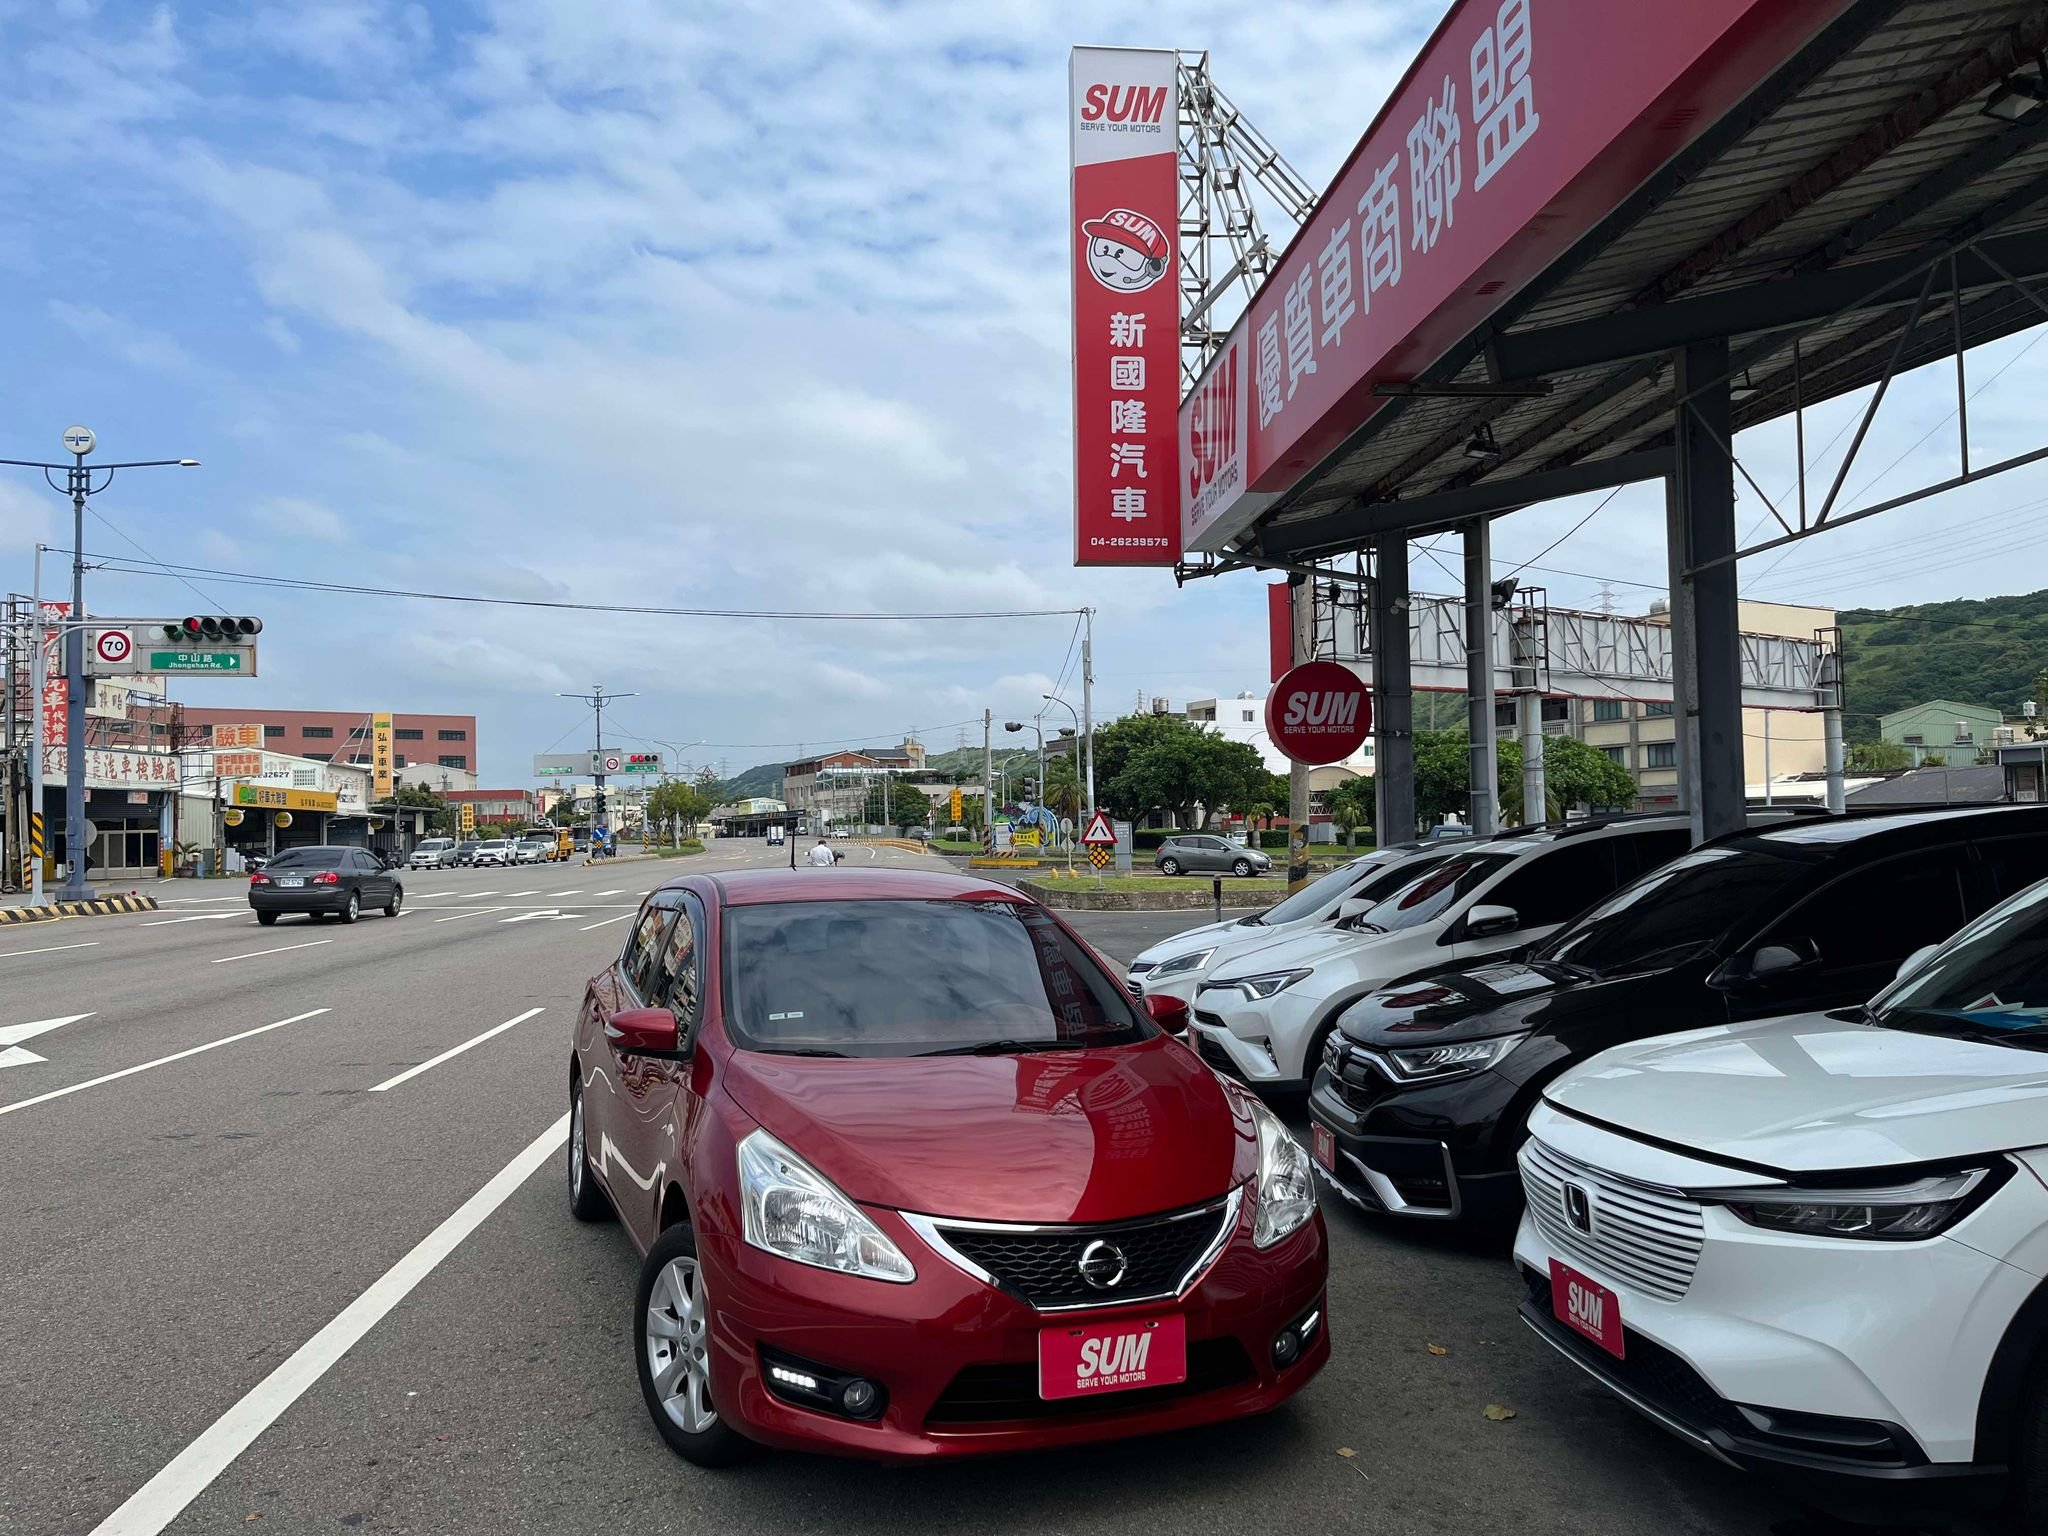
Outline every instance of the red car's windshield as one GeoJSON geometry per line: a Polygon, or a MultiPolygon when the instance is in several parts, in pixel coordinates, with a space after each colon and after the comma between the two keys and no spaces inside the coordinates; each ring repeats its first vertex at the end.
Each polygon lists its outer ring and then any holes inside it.
{"type": "Polygon", "coordinates": [[[726,1027],[740,1045],[761,1051],[874,1057],[1088,1048],[1133,1043],[1158,1033],[1111,977],[1042,909],[1019,901],[845,900],[734,906],[724,912],[726,1027]]]}

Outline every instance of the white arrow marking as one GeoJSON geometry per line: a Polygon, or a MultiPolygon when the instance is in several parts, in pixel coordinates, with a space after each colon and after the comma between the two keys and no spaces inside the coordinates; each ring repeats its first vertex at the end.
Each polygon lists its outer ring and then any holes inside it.
{"type": "Polygon", "coordinates": [[[45,1061],[44,1057],[19,1047],[16,1043],[61,1027],[66,1024],[94,1016],[89,1012],[76,1015],[63,1016],[12,1026],[0,1027],[0,1050],[0,1069],[45,1061]]]}
{"type": "Polygon", "coordinates": [[[48,1019],[12,1026],[0,1027],[0,1046],[10,1046],[64,1026],[93,1016],[92,1011],[74,1015],[53,1017],[48,1019]]]}
{"type": "Polygon", "coordinates": [[[137,926],[161,926],[209,920],[224,920],[239,916],[234,912],[190,914],[147,922],[137,926]]]}
{"type": "Polygon", "coordinates": [[[539,920],[562,920],[573,918],[577,914],[565,914],[556,909],[545,909],[522,913],[516,916],[501,918],[501,923],[515,923],[539,920]]]}

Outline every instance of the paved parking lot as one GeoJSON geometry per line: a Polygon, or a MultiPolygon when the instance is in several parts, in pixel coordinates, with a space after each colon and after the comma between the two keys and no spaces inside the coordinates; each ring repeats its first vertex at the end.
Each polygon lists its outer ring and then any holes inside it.
{"type": "MultiPolygon", "coordinates": [[[[1518,1324],[1504,1232],[1454,1238],[1330,1209],[1332,1365],[1290,1406],[1264,1420],[1161,1439],[992,1463],[896,1469],[770,1453],[735,1471],[707,1474],[670,1456],[644,1415],[628,1347],[637,1256],[621,1228],[574,1223],[560,1187],[566,1039],[585,977],[608,961],[642,892],[673,868],[734,868],[762,851],[716,845],[701,860],[413,875],[404,918],[255,928],[235,886],[181,887],[163,914],[38,925],[0,940],[0,1028],[37,1059],[0,1068],[0,1403],[7,1404],[0,1530],[42,1536],[94,1531],[666,1532],[827,1531],[1790,1533],[1817,1530],[1769,1491],[1691,1453],[1580,1378],[1518,1324]],[[329,1367],[296,1396],[272,1374],[286,1361],[329,1367]],[[424,1241],[446,1254],[422,1275],[403,1265],[424,1241]]],[[[1201,914],[1082,914],[1076,926],[1118,960],[1201,914]]]]}

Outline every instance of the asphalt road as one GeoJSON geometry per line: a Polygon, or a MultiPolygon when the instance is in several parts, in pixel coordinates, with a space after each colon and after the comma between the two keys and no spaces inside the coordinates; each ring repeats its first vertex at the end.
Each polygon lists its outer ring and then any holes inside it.
{"type": "MultiPolygon", "coordinates": [[[[0,1531],[28,1536],[242,1530],[408,1532],[1128,1532],[1783,1533],[1818,1530],[1768,1491],[1688,1451],[1581,1379],[1517,1323],[1504,1232],[1456,1241],[1331,1210],[1333,1364],[1296,1401],[1267,1419],[1182,1436],[1026,1459],[903,1470],[773,1453],[724,1474],[698,1471],[668,1454],[643,1413],[628,1344],[637,1256],[621,1230],[573,1223],[560,1186],[567,1038],[585,979],[613,957],[641,895],[670,872],[762,862],[764,846],[717,844],[693,859],[408,875],[405,915],[256,927],[237,883],[172,883],[161,914],[50,923],[0,933],[0,1531]],[[20,1026],[83,1014],[30,1036],[20,1026]]],[[[1078,927],[1117,960],[1202,914],[1079,914],[1078,927]]],[[[852,847],[853,860],[926,865],[929,857],[852,847]]]]}

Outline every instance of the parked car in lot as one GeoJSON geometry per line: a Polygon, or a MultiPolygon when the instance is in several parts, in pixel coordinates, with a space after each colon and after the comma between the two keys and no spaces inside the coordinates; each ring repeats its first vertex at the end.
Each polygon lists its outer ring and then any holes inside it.
{"type": "Polygon", "coordinates": [[[1553,1082],[1533,1116],[1520,1164],[1529,1202],[1514,1248],[1528,1291],[1522,1317],[1566,1357],[1680,1437],[1727,1462],[1804,1483],[1820,1505],[1915,1528],[1946,1505],[1994,1506],[2008,1493],[2017,1530],[2048,1530],[2048,1132],[2048,883],[2001,904],[1930,954],[1911,957],[1899,981],[1865,1006],[1706,1029],[1616,1047],[1553,1082]]]}
{"type": "Polygon", "coordinates": [[[1171,876],[1187,873],[1228,873],[1241,877],[1270,873],[1272,859],[1261,851],[1241,846],[1223,837],[1210,834],[1176,834],[1163,840],[1153,862],[1160,873],[1171,876]]]}
{"type": "Polygon", "coordinates": [[[509,839],[487,839],[479,844],[472,858],[472,864],[479,867],[505,866],[513,862],[514,843],[509,839]]]}
{"type": "Polygon", "coordinates": [[[474,863],[477,850],[481,847],[481,840],[467,839],[458,843],[452,853],[449,862],[453,867],[468,867],[474,863]]]}
{"type": "Polygon", "coordinates": [[[1194,1060],[1056,915],[1009,887],[944,874],[867,868],[824,881],[805,871],[762,869],[670,882],[645,902],[618,962],[592,981],[572,1039],[567,1177],[571,1211],[587,1220],[617,1212],[644,1257],[635,1302],[634,1352],[645,1402],[659,1432],[683,1457],[712,1466],[736,1460],[752,1442],[878,1458],[917,1459],[1053,1447],[1222,1421],[1270,1409],[1302,1387],[1328,1358],[1325,1238],[1306,1153],[1268,1109],[1194,1060]]]}
{"type": "Polygon", "coordinates": [[[1309,1098],[1315,1150],[1331,1182],[1355,1204],[1396,1215],[1437,1220],[1511,1212],[1520,1195],[1515,1156],[1543,1086],[1576,1062],[1618,1043],[1679,1029],[1861,1002],[1883,987],[1909,952],[1944,937],[2048,869],[2048,807],[2005,807],[1797,819],[1761,825],[1689,851],[1598,904],[1522,961],[1444,967],[1362,998],[1343,1014],[1309,1098]]]}
{"type": "Polygon", "coordinates": [[[332,915],[352,924],[364,909],[381,910],[388,918],[397,916],[403,904],[403,887],[396,874],[365,849],[340,846],[311,846],[283,850],[250,877],[249,903],[261,925],[272,926],[283,913],[302,913],[313,917],[332,915]]]}
{"type": "Polygon", "coordinates": [[[424,840],[414,848],[407,862],[411,869],[429,869],[449,866],[454,863],[457,844],[451,838],[430,838],[424,840]]]}
{"type": "Polygon", "coordinates": [[[1210,970],[1198,986],[1190,1038],[1207,1062],[1260,1088],[1300,1088],[1314,1074],[1340,1015],[1362,996],[1424,968],[1514,954],[1540,941],[1588,906],[1686,848],[1690,826],[1682,817],[1650,816],[1544,825],[1435,846],[1441,858],[1361,915],[1251,952],[1210,970]]]}
{"type": "Polygon", "coordinates": [[[1424,844],[1412,843],[1381,849],[1346,862],[1266,910],[1234,919],[1197,925],[1141,952],[1128,966],[1127,983],[1135,996],[1172,995],[1192,1004],[1203,976],[1255,949],[1363,915],[1374,902],[1402,886],[1449,855],[1441,851],[1426,852],[1424,844]]]}

